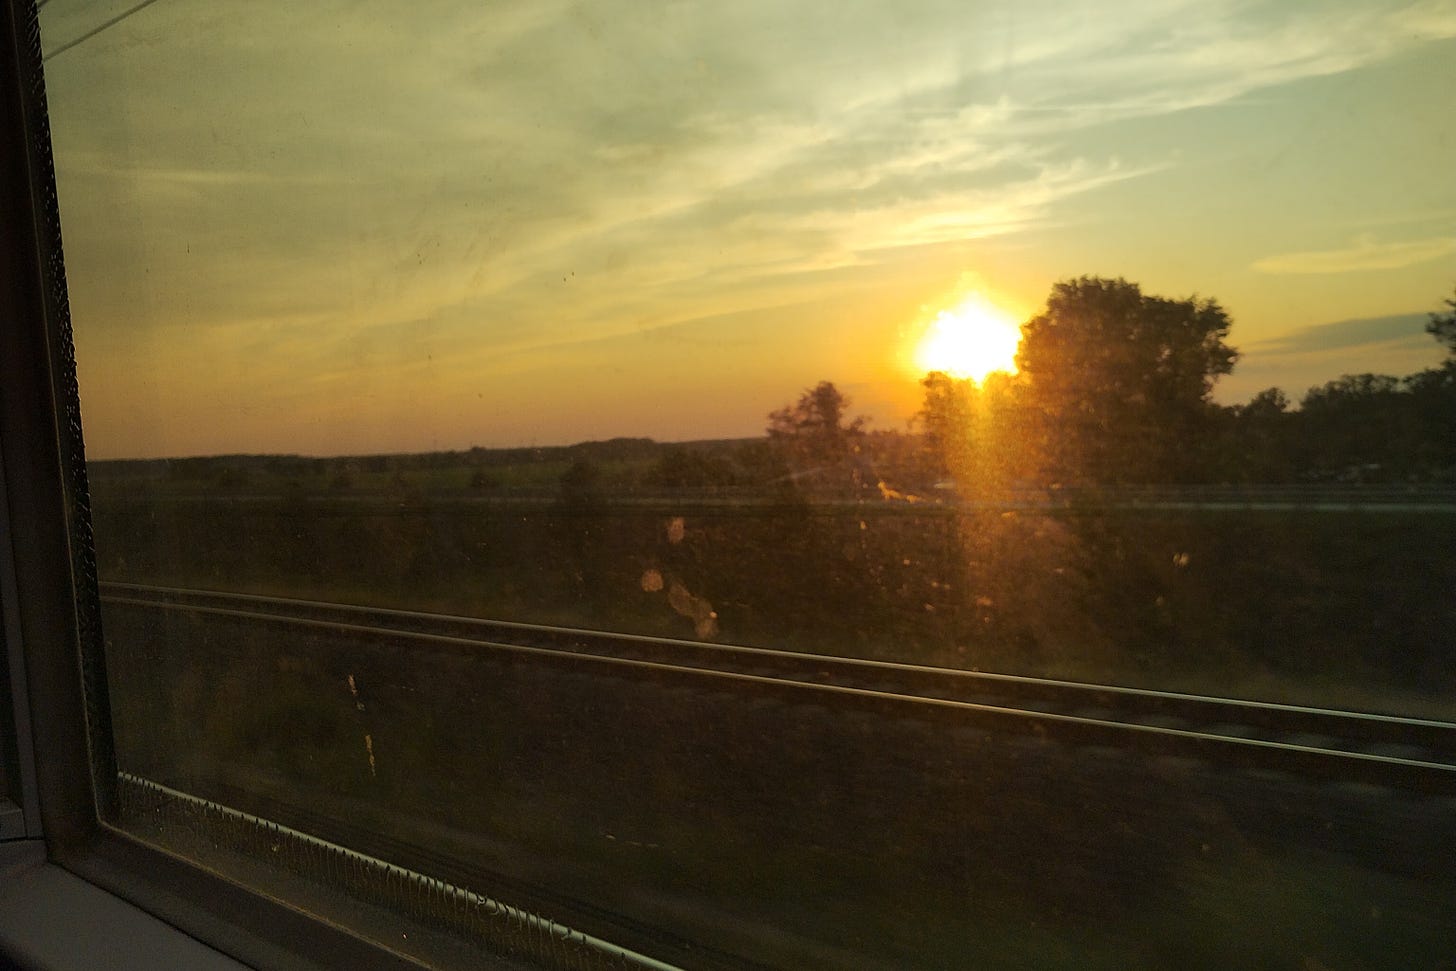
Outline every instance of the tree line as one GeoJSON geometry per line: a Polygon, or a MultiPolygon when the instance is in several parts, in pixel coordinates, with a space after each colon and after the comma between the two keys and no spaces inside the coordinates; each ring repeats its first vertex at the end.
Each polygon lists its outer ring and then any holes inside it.
{"type": "Polygon", "coordinates": [[[761,438],[678,444],[633,437],[563,446],[317,458],[289,454],[95,462],[93,483],[105,492],[121,488],[271,492],[283,485],[305,493],[491,494],[496,492],[559,493],[568,503],[599,495],[729,489],[790,499],[818,496],[911,495],[949,486],[976,495],[1037,488],[1136,485],[1373,482],[1456,483],[1456,295],[1430,316],[1426,329],[1448,352],[1440,364],[1409,375],[1345,374],[1309,390],[1296,403],[1280,388],[1266,388],[1244,404],[1223,407],[1211,399],[1217,381],[1232,372],[1240,355],[1228,342],[1231,318],[1215,299],[1154,297],[1125,279],[1082,277],[1055,283],[1043,310],[1025,323],[1014,374],[995,373],[979,384],[935,371],[922,378],[923,403],[906,431],[872,429],[834,382],[822,381],[770,414],[761,438]]]}
{"type": "Polygon", "coordinates": [[[794,404],[771,413],[766,435],[792,475],[805,479],[808,489],[890,487],[882,473],[922,486],[933,480],[979,494],[1026,488],[1211,483],[1383,482],[1456,482],[1456,297],[1431,316],[1426,330],[1449,351],[1443,363],[1407,376],[1347,374],[1306,392],[1297,409],[1278,387],[1259,392],[1246,405],[1222,406],[1211,400],[1216,381],[1232,371],[1240,355],[1227,341],[1232,322],[1215,299],[1152,297],[1127,280],[1083,277],[1056,283],[1043,310],[1025,323],[1014,374],[994,373],[980,384],[933,371],[923,379],[924,403],[912,422],[914,447],[893,446],[896,436],[870,433],[863,419],[849,417],[850,401],[828,380],[804,392],[794,404]]]}

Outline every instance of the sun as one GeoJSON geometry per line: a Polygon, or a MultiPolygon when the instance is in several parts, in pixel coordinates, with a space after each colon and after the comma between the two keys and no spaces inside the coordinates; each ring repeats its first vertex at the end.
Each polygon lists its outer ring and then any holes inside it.
{"type": "Polygon", "coordinates": [[[1014,372],[1016,351],[1021,337],[1019,329],[1008,316],[978,294],[972,294],[953,307],[937,314],[915,350],[916,364],[925,371],[939,371],[959,379],[970,379],[981,384],[989,374],[997,371],[1014,372]]]}

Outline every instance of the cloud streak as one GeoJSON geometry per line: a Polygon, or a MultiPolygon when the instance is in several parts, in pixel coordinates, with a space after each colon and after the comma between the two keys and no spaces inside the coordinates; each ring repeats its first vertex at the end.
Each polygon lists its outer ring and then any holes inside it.
{"type": "Polygon", "coordinates": [[[1429,318],[1426,314],[1410,313],[1369,318],[1351,319],[1306,327],[1280,337],[1254,343],[1248,348],[1251,352],[1263,355],[1283,355],[1359,348],[1399,341],[1414,344],[1431,341],[1424,328],[1429,318]]]}
{"type": "Polygon", "coordinates": [[[1267,257],[1255,262],[1252,267],[1255,271],[1268,274],[1337,274],[1399,269],[1424,263],[1456,253],[1456,237],[1436,237],[1402,242],[1376,243],[1372,237],[1363,237],[1353,245],[1335,250],[1296,252],[1267,257]]]}
{"type": "MultiPolygon", "coordinates": [[[[1434,38],[1456,35],[1453,4],[1429,1],[1387,10],[1335,3],[1291,13],[1278,4],[1143,0],[1077,17],[1058,4],[979,5],[923,0],[904,10],[854,6],[821,21],[790,5],[754,0],[728,5],[493,4],[490,10],[442,0],[396,18],[340,17],[342,6],[313,3],[208,35],[162,64],[157,88],[140,87],[129,117],[146,119],[146,138],[117,130],[117,113],[88,119],[86,159],[118,158],[151,204],[171,186],[176,217],[157,221],[185,227],[198,206],[225,209],[191,235],[204,247],[228,218],[226,249],[257,276],[271,259],[278,279],[303,255],[321,278],[386,274],[434,236],[430,284],[442,307],[486,299],[592,259],[608,239],[658,239],[657,251],[711,266],[720,254],[747,274],[754,263],[735,254],[775,233],[774,258],[756,261],[781,281],[795,259],[808,271],[888,249],[1005,236],[1048,224],[1066,200],[1168,167],[1169,159],[1088,156],[1067,144],[1078,129],[1227,102],[1288,81],[1350,70],[1434,38]],[[401,38],[431,35],[430,58],[400,57],[401,38]],[[213,85],[182,98],[169,75],[215,78],[213,85]],[[210,147],[194,138],[203,129],[215,132],[210,147]],[[349,263],[331,271],[331,249],[349,263]],[[383,235],[395,246],[360,246],[383,235]]],[[[224,2],[199,10],[161,8],[118,29],[116,60],[156,60],[154,45],[125,46],[125,31],[154,32],[168,13],[190,36],[217,20],[224,2]]],[[[399,311],[407,319],[429,312],[416,297],[399,311]]]]}
{"type": "MultiPolygon", "coordinates": [[[[217,0],[156,5],[48,64],[67,248],[82,342],[131,359],[117,374],[150,372],[134,334],[237,363],[218,379],[218,395],[250,393],[233,374],[289,381],[267,347],[288,347],[291,371],[393,386],[400,357],[441,360],[484,384],[496,362],[517,354],[749,314],[810,305],[888,284],[909,265],[928,266],[991,241],[1043,240],[1097,218],[1097,196],[1187,165],[1154,139],[1088,135],[1205,107],[1284,97],[1283,85],[1357,70],[1456,36],[1456,1],[1416,0],[1393,8],[1348,0],[1295,5],[1266,0],[1123,0],[1094,6],[1037,0],[903,0],[902,4],[802,4],[773,0],[720,3],[589,0],[425,0],[405,6],[325,0],[272,6],[217,0]]],[[[1262,273],[1334,273],[1414,264],[1452,253],[1456,240],[1437,238],[1268,257],[1254,265],[1262,273]]],[[[43,33],[60,41],[88,27],[84,4],[45,7],[43,33]]]]}

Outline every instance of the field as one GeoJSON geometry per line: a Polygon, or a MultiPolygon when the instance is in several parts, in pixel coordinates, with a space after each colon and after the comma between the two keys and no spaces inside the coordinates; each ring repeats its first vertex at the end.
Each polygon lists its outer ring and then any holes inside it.
{"type": "MultiPolygon", "coordinates": [[[[976,722],[759,696],[657,678],[582,676],[486,653],[401,648],[323,632],[286,634],[244,623],[157,615],[111,603],[104,614],[119,759],[123,769],[268,816],[288,811],[363,825],[395,847],[431,846],[496,892],[499,879],[571,914],[610,913],[764,965],[787,967],[1159,967],[1380,968],[1392,954],[1411,967],[1438,967],[1455,888],[1431,867],[1448,837],[1445,804],[1419,796],[1264,777],[988,731],[976,722]]],[[[635,443],[586,458],[563,451],[318,461],[278,457],[93,466],[92,505],[101,580],[228,590],[1033,675],[1448,718],[1453,714],[1456,514],[1431,510],[1132,506],[1124,502],[958,504],[927,489],[824,490],[795,484],[664,485],[661,449],[635,443]]],[[[735,444],[705,447],[726,463],[735,444]]]]}
{"type": "Polygon", "coordinates": [[[1058,508],[965,508],[936,495],[917,503],[879,491],[828,495],[784,487],[663,488],[646,483],[659,453],[636,444],[588,464],[564,450],[480,457],[332,460],[253,459],[251,470],[215,463],[194,478],[162,465],[96,467],[93,509],[101,578],[434,611],[995,671],[1441,717],[1456,711],[1455,678],[1456,513],[1445,511],[1133,507],[1110,503],[1058,508]]]}
{"type": "MultiPolygon", "coordinates": [[[[128,772],[363,849],[380,857],[531,908],[614,941],[644,925],[699,944],[685,968],[1224,968],[1229,967],[1362,969],[1443,967],[1456,892],[1443,850],[1456,836],[1449,798],[1251,771],[1074,742],[927,707],[832,703],[810,692],[765,692],[679,676],[597,672],[464,645],[402,646],[343,632],[270,627],[232,618],[169,614],[112,604],[107,615],[118,759],[128,772]]],[[[206,835],[177,848],[211,862],[227,848],[206,835]]],[[[169,845],[179,834],[145,815],[130,822],[169,845]]],[[[626,942],[656,954],[651,937],[626,942]]]]}

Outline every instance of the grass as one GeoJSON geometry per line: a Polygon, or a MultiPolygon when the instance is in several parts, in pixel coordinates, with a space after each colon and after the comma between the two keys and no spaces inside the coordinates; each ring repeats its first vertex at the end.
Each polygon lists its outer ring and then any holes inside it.
{"type": "Polygon", "coordinates": [[[852,508],[810,513],[801,508],[707,511],[677,517],[625,508],[573,511],[542,507],[277,499],[247,502],[224,499],[179,503],[96,491],[92,509],[102,579],[201,587],[691,638],[711,610],[713,637],[731,642],[1012,673],[1435,717],[1451,717],[1456,705],[1455,603],[1456,517],[1351,513],[1189,512],[1061,516],[1045,513],[861,517],[852,508]]]}
{"type": "Polygon", "coordinates": [[[1358,805],[1312,785],[1293,793],[1261,789],[1253,778],[1209,776],[1133,758],[1098,761],[1073,748],[1044,742],[1030,746],[846,708],[759,703],[724,690],[682,697],[649,682],[619,677],[576,679],[483,654],[393,649],[320,633],[277,635],[248,625],[172,619],[113,609],[106,616],[121,767],[206,795],[223,780],[301,804],[448,857],[775,966],[801,968],[1314,968],[1349,971],[1386,967],[1441,968],[1456,903],[1456,880],[1439,866],[1446,840],[1429,809],[1401,812],[1401,795],[1376,793],[1358,805]],[[1374,848],[1332,843],[1326,827],[1349,823],[1353,805],[1374,848]],[[378,773],[370,773],[361,741],[371,733],[378,773]],[[1429,874],[1403,872],[1411,859],[1431,859],[1429,874]],[[1273,798],[1289,823],[1258,808],[1273,798]],[[1402,855],[1386,852],[1387,837],[1408,844],[1402,855]]]}

